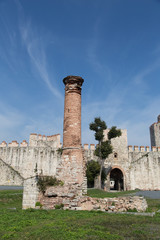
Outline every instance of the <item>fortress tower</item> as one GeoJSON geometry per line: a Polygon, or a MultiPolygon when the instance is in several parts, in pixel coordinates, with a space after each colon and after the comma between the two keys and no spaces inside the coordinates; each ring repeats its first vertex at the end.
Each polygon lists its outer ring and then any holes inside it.
{"type": "Polygon", "coordinates": [[[157,122],[152,124],[150,127],[150,132],[151,146],[153,146],[160,147],[160,115],[158,115],[157,120],[157,122]]]}

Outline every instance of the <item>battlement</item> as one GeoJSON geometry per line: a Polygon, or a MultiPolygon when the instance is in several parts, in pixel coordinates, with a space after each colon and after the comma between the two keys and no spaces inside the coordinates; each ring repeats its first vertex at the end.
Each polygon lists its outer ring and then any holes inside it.
{"type": "Polygon", "coordinates": [[[15,140],[12,141],[12,142],[8,144],[8,147],[18,147],[19,145],[19,143],[15,140]]]}
{"type": "Polygon", "coordinates": [[[1,142],[0,147],[6,147],[7,145],[8,144],[4,141],[2,141],[2,144],[1,142]]]}
{"type": "Polygon", "coordinates": [[[95,149],[95,144],[89,144],[91,145],[87,144],[84,144],[83,146],[84,150],[90,150],[94,151],[95,149]]]}
{"type": "Polygon", "coordinates": [[[1,142],[0,147],[27,147],[28,145],[27,141],[25,140],[21,141],[23,142],[19,144],[16,140],[13,140],[12,142],[7,145],[6,141],[2,141],[2,144],[1,142]]]}
{"type": "MultiPolygon", "coordinates": [[[[128,147],[128,151],[131,152],[160,152],[160,147],[157,147],[153,146],[150,151],[150,147],[148,146],[135,146],[129,145],[128,147]]],[[[93,144],[84,144],[83,147],[84,150],[90,150],[94,151],[96,149],[97,145],[93,144]]]]}
{"type": "Polygon", "coordinates": [[[1,142],[0,147],[4,148],[5,147],[29,147],[27,146],[34,147],[43,147],[48,146],[56,148],[58,148],[62,147],[62,144],[60,142],[60,134],[53,135],[49,136],[33,133],[31,135],[30,133],[29,144],[28,144],[26,140],[23,140],[20,144],[15,140],[14,140],[10,143],[7,144],[6,141],[2,141],[2,144],[1,142]]]}
{"type": "MultiPolygon", "coordinates": [[[[128,147],[128,151],[131,152],[150,152],[150,147],[149,146],[143,147],[145,146],[142,146],[138,147],[140,146],[135,146],[129,145],[128,147]]],[[[158,147],[152,146],[151,151],[152,152],[160,152],[160,147],[158,147]]]]}
{"type": "Polygon", "coordinates": [[[27,147],[28,145],[27,141],[25,140],[24,139],[20,145],[20,147],[27,147]]]}
{"type": "Polygon", "coordinates": [[[60,138],[60,134],[57,134],[49,136],[33,133],[30,134],[29,142],[29,146],[34,147],[38,146],[41,147],[45,146],[46,144],[52,147],[59,148],[61,147],[60,138]]]}

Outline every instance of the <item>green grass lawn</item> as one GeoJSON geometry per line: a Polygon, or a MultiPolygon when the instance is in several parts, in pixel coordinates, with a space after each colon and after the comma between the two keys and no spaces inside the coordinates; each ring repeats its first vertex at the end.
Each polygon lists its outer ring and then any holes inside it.
{"type": "Polygon", "coordinates": [[[138,191],[140,190],[125,191],[115,192],[107,192],[102,190],[96,189],[88,189],[87,194],[89,195],[87,196],[102,198],[110,198],[122,196],[129,195],[137,192],[138,191]]]}
{"type": "MultiPolygon", "coordinates": [[[[59,240],[72,240],[76,239],[83,240],[102,240],[106,239],[110,240],[121,239],[131,240],[134,239],[138,240],[145,239],[160,239],[160,214],[158,213],[153,217],[136,216],[132,215],[110,214],[102,212],[88,211],[78,211],[56,210],[32,210],[34,209],[24,210],[21,209],[22,199],[22,191],[16,190],[4,191],[0,191],[0,239],[13,239],[20,240],[25,239],[32,240],[48,240],[52,239],[59,240]]],[[[150,200],[149,207],[155,209],[159,206],[160,202],[150,200]]]]}

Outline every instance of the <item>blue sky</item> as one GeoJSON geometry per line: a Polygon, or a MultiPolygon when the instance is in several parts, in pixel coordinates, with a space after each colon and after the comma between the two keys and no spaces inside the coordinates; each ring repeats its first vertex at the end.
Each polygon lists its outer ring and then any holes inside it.
{"type": "Polygon", "coordinates": [[[20,142],[24,139],[28,140],[30,133],[37,133],[49,135],[60,133],[62,141],[63,123],[64,91],[63,78],[69,75],[78,75],[84,78],[82,93],[82,143],[94,143],[94,134],[89,129],[89,123],[99,116],[106,121],[108,127],[115,125],[119,128],[128,129],[128,145],[150,145],[149,126],[157,120],[157,116],[160,112],[160,23],[160,0],[154,0],[0,0],[0,117],[0,140],[9,142],[13,140],[20,142]]]}

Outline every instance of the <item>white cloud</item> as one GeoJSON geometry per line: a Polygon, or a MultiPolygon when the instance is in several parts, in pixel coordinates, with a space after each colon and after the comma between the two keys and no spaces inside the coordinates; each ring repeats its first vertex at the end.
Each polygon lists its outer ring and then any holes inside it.
{"type": "Polygon", "coordinates": [[[53,39],[50,35],[47,39],[48,33],[44,32],[42,33],[38,32],[38,29],[34,30],[34,26],[32,24],[30,19],[26,21],[23,13],[23,9],[19,1],[17,0],[16,1],[16,3],[18,8],[19,16],[19,20],[20,30],[22,41],[26,49],[34,68],[36,68],[37,71],[42,80],[44,81],[48,88],[53,94],[56,97],[62,100],[63,98],[62,94],[60,92],[55,85],[56,85],[56,81],[52,75],[52,81],[51,81],[47,67],[48,63],[47,61],[46,50],[46,46],[52,41],[53,44],[53,39]]]}
{"type": "Polygon", "coordinates": [[[0,10],[0,20],[1,26],[0,24],[1,29],[0,34],[0,58],[2,59],[2,63],[7,63],[7,65],[10,69],[11,71],[15,73],[16,72],[15,68],[16,69],[18,59],[17,58],[15,62],[15,58],[17,50],[17,45],[15,29],[13,29],[11,25],[11,21],[7,16],[7,14],[5,14],[6,10],[4,7],[1,7],[0,10]]]}
{"type": "MultiPolygon", "coordinates": [[[[61,142],[62,140],[63,118],[56,115],[56,110],[49,113],[44,111],[38,111],[32,118],[32,116],[20,111],[10,105],[6,104],[3,102],[4,103],[0,103],[0,107],[1,111],[0,116],[0,142],[4,140],[9,143],[13,140],[17,140],[19,143],[23,141],[22,140],[26,139],[28,142],[30,133],[35,133],[39,134],[52,135],[60,133],[61,135],[61,142]]],[[[47,108],[49,106],[46,106],[46,110],[47,108]]],[[[45,108],[45,106],[42,107],[45,108]]]]}
{"type": "Polygon", "coordinates": [[[160,61],[159,59],[153,63],[149,66],[145,66],[147,67],[141,71],[135,76],[133,78],[133,83],[137,85],[142,84],[143,84],[145,80],[145,76],[146,77],[151,73],[155,71],[156,69],[160,67],[160,61]]]}
{"type": "Polygon", "coordinates": [[[83,117],[82,126],[83,131],[82,134],[83,143],[88,141],[88,143],[95,142],[94,137],[94,132],[89,131],[89,123],[95,119],[93,118],[100,116],[107,123],[108,127],[115,125],[119,128],[126,129],[128,130],[128,141],[129,145],[150,145],[150,141],[149,128],[153,122],[157,121],[157,117],[160,113],[160,97],[155,95],[147,95],[145,85],[149,84],[145,80],[148,74],[157,69],[160,63],[155,62],[147,69],[141,72],[134,77],[132,77],[132,81],[130,81],[126,84],[117,84],[108,94],[105,100],[100,102],[95,102],[89,103],[83,106],[82,111],[82,119],[83,117]],[[135,83],[136,80],[142,81],[146,82],[142,88],[137,88],[137,85],[135,83]]]}
{"type": "MultiPolygon", "coordinates": [[[[89,62],[94,70],[99,76],[103,78],[103,81],[108,80],[106,81],[111,83],[113,79],[112,78],[112,74],[110,69],[107,65],[105,62],[105,64],[101,62],[97,53],[97,49],[99,44],[99,36],[98,38],[99,32],[99,26],[101,22],[100,18],[99,17],[95,23],[93,31],[93,35],[90,41],[89,40],[89,45],[87,49],[87,57],[89,62]]],[[[106,57],[107,59],[107,56],[106,57]]]]}
{"type": "Polygon", "coordinates": [[[2,140],[9,141],[14,140],[18,138],[19,140],[21,137],[21,132],[20,130],[23,124],[25,123],[26,117],[23,113],[20,112],[16,109],[4,103],[0,103],[1,112],[0,115],[0,134],[1,132],[0,138],[1,142],[2,140]]]}

